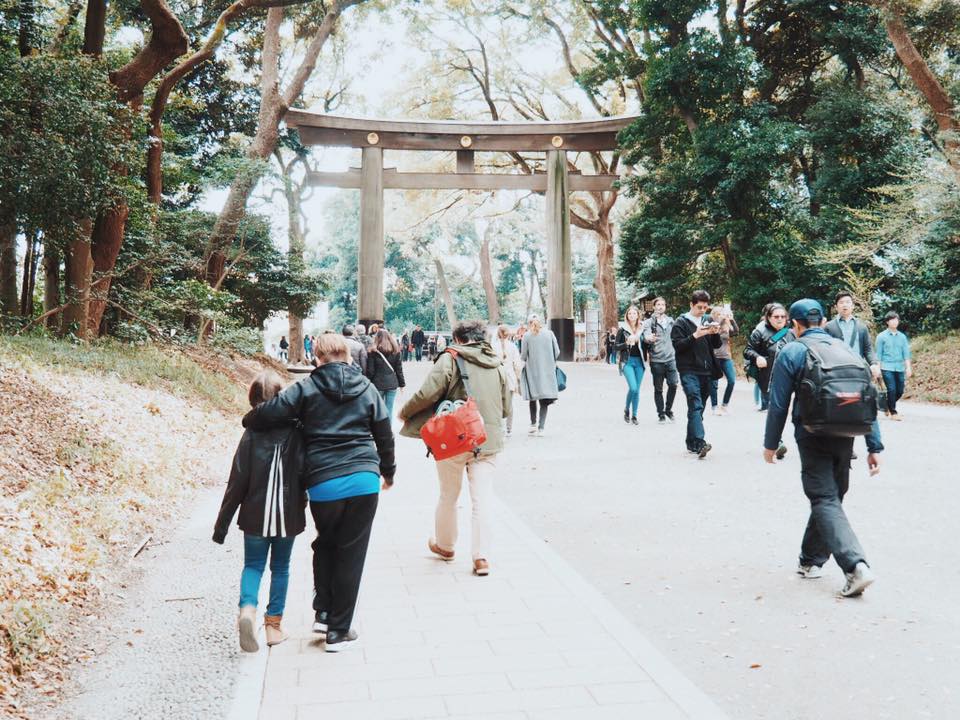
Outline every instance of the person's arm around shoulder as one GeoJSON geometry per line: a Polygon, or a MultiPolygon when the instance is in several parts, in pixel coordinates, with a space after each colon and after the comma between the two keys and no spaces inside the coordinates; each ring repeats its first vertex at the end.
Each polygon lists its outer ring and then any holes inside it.
{"type": "Polygon", "coordinates": [[[298,418],[303,395],[303,388],[302,381],[290,385],[270,400],[259,405],[248,412],[242,420],[242,427],[255,430],[262,430],[287,424],[294,419],[298,418]]]}
{"type": "Polygon", "coordinates": [[[796,376],[799,371],[798,360],[805,358],[806,347],[798,343],[785,346],[775,360],[769,385],[769,403],[766,420],[763,457],[767,463],[775,463],[775,454],[787,420],[796,376]]]}
{"type": "Polygon", "coordinates": [[[249,459],[251,443],[250,431],[245,431],[235,452],[227,485],[215,525],[212,540],[219,544],[223,544],[231,522],[237,510],[246,496],[249,485],[250,464],[249,459]]]}
{"type": "Polygon", "coordinates": [[[402,407],[398,415],[399,419],[405,420],[428,408],[431,408],[444,398],[452,382],[455,362],[450,353],[445,352],[437,359],[423,384],[402,407]]]}

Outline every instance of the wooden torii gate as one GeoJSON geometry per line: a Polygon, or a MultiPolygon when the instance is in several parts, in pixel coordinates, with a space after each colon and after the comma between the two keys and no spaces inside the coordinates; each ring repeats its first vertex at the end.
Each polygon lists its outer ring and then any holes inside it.
{"type": "Polygon", "coordinates": [[[608,191],[619,177],[615,175],[584,175],[568,171],[566,152],[615,150],[617,133],[636,119],[630,116],[571,122],[519,122],[395,121],[341,117],[301,110],[288,110],[285,124],[298,130],[303,145],[352,147],[362,149],[362,167],[344,172],[313,172],[309,178],[310,185],[361,190],[358,295],[358,317],[366,325],[384,318],[384,278],[385,248],[383,210],[383,190],[392,189],[530,190],[546,195],[548,323],[558,338],[562,360],[573,360],[574,328],[569,209],[569,193],[577,191],[608,191]],[[546,152],[546,173],[524,174],[492,174],[475,172],[475,152],[539,152],[546,152]],[[401,172],[383,167],[383,150],[456,151],[456,172],[401,172]]]}

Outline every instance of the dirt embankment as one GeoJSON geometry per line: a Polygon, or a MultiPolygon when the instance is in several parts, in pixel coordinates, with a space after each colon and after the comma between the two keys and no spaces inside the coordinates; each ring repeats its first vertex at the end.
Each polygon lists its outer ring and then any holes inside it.
{"type": "Polygon", "coordinates": [[[30,717],[30,705],[43,695],[56,695],[65,678],[65,669],[95,652],[93,644],[83,640],[90,630],[110,625],[102,614],[106,599],[123,596],[115,581],[139,547],[173,519],[197,486],[224,483],[239,430],[246,383],[265,366],[258,360],[216,354],[106,345],[79,348],[50,340],[0,338],[0,716],[30,717]]]}

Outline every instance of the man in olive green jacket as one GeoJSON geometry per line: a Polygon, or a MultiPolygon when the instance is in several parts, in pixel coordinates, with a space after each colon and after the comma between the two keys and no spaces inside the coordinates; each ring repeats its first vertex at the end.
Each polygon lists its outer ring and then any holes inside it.
{"type": "MultiPolygon", "coordinates": [[[[487,439],[476,454],[469,452],[437,462],[440,492],[436,516],[436,536],[428,541],[429,550],[445,561],[453,560],[457,534],[457,514],[456,507],[465,471],[469,484],[473,508],[472,521],[472,544],[473,572],[480,577],[489,574],[490,518],[493,479],[496,471],[496,455],[502,450],[504,439],[502,419],[510,413],[510,391],[500,358],[494,353],[486,340],[486,326],[479,321],[459,324],[454,330],[454,344],[450,346],[468,365],[470,390],[484,422],[487,439]]],[[[442,400],[464,400],[467,396],[455,359],[451,353],[445,352],[440,355],[422,386],[400,409],[399,418],[405,422],[400,434],[405,437],[420,438],[420,431],[442,400]]]]}

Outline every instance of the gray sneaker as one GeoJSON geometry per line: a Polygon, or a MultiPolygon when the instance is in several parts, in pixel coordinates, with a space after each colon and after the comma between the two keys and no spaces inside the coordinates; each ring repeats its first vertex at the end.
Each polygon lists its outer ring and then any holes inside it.
{"type": "Polygon", "coordinates": [[[845,585],[838,593],[843,597],[855,597],[860,595],[875,581],[875,575],[865,562],[859,562],[855,567],[854,571],[850,573],[845,573],[846,581],[845,585]]]}
{"type": "Polygon", "coordinates": [[[809,565],[799,564],[796,573],[805,579],[817,579],[822,577],[823,575],[822,567],[815,565],[809,565]]]}

